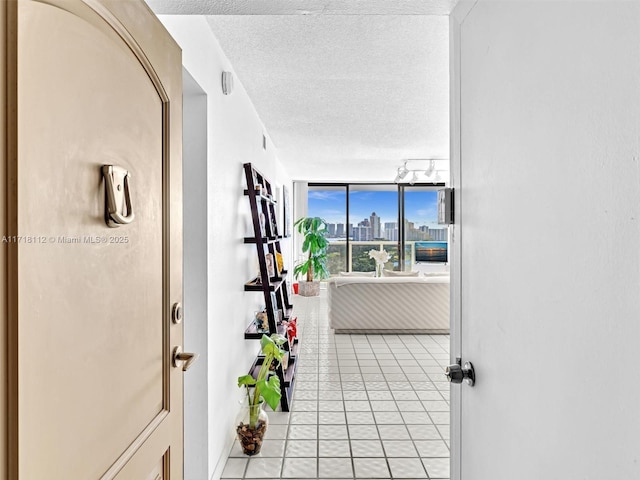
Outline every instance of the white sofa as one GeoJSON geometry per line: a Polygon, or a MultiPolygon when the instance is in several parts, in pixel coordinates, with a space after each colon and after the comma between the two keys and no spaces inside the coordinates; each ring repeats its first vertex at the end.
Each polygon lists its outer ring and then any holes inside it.
{"type": "Polygon", "coordinates": [[[327,286],[328,310],[330,326],[338,333],[416,333],[439,334],[449,333],[450,313],[449,278],[447,274],[421,277],[387,277],[377,278],[355,277],[335,277],[330,279],[327,286]]]}

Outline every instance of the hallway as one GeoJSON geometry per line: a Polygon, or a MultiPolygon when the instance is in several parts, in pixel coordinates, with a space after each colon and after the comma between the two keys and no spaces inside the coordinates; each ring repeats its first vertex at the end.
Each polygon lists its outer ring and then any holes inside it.
{"type": "Polygon", "coordinates": [[[244,456],[236,441],[223,473],[222,479],[277,478],[295,479],[310,478],[335,479],[449,479],[449,385],[443,373],[449,362],[449,335],[335,335],[328,326],[326,292],[322,289],[320,297],[294,297],[295,311],[299,319],[300,345],[298,370],[292,412],[269,412],[269,429],[261,454],[251,458],[244,456]]]}

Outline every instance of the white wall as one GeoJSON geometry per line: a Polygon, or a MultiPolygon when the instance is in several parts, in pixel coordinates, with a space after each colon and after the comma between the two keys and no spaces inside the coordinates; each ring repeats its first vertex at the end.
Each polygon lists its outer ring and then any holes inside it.
{"type": "Polygon", "coordinates": [[[183,262],[184,316],[187,320],[184,324],[184,351],[200,353],[200,359],[193,365],[184,378],[184,458],[186,479],[209,478],[208,467],[209,448],[208,421],[209,417],[208,394],[208,370],[209,356],[207,339],[208,325],[208,245],[207,222],[208,216],[207,193],[207,96],[190,74],[183,69],[183,218],[184,224],[183,235],[184,249],[183,262]]]}
{"type": "MultiPolygon", "coordinates": [[[[248,200],[243,194],[246,184],[241,163],[251,162],[272,181],[274,187],[287,184],[291,192],[291,182],[277,158],[274,146],[267,136],[267,150],[262,149],[262,134],[266,132],[251,102],[237,77],[233,94],[225,97],[221,89],[221,72],[233,70],[203,17],[197,16],[161,16],[160,19],[183,50],[183,65],[207,95],[207,192],[200,200],[206,204],[207,218],[206,236],[208,257],[201,257],[207,268],[207,316],[206,331],[199,332],[207,337],[208,349],[206,363],[207,390],[200,388],[184,392],[188,405],[190,395],[198,395],[208,406],[208,418],[191,418],[192,422],[208,422],[207,459],[199,458],[200,463],[187,466],[185,480],[201,480],[219,477],[235,433],[234,427],[242,392],[236,385],[237,377],[247,372],[259,348],[258,342],[244,340],[243,333],[259,306],[264,303],[259,293],[243,292],[243,284],[257,274],[257,258],[254,246],[243,244],[243,237],[249,234],[250,212],[248,200]],[[205,469],[208,476],[200,476],[205,469]]],[[[185,425],[186,433],[198,431],[198,426],[185,425]]],[[[190,318],[185,315],[185,331],[189,331],[190,318]]],[[[198,461],[198,456],[186,453],[186,458],[198,461]]],[[[185,185],[185,196],[189,195],[189,186],[185,185]]],[[[190,132],[185,132],[185,142],[189,137],[190,132]]],[[[283,252],[290,248],[283,244],[283,252]]],[[[189,306],[185,304],[185,312],[189,312],[189,306]]],[[[185,249],[190,244],[185,238],[185,249]]],[[[191,229],[187,224],[185,234],[191,229]]]]}
{"type": "Polygon", "coordinates": [[[479,377],[475,387],[459,386],[462,397],[462,480],[613,479],[640,479],[640,416],[638,412],[640,376],[635,366],[640,338],[640,4],[636,2],[522,2],[479,0],[464,19],[459,40],[459,97],[451,101],[454,108],[460,100],[460,148],[451,151],[461,156],[461,169],[452,171],[460,204],[462,273],[462,361],[473,361],[479,377]]]}

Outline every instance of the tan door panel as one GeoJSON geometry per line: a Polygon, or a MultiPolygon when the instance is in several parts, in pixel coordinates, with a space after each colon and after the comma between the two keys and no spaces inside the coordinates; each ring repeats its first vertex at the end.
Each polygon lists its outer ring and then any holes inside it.
{"type": "Polygon", "coordinates": [[[170,216],[180,199],[180,176],[170,174],[181,167],[174,140],[179,144],[180,120],[168,106],[180,113],[179,51],[145,5],[138,1],[104,2],[57,1],[43,2],[24,0],[17,6],[17,151],[16,240],[12,246],[17,269],[17,287],[14,291],[17,351],[17,466],[20,479],[33,479],[182,478],[182,372],[171,367],[171,349],[182,342],[181,327],[170,323],[171,304],[181,298],[181,245],[176,233],[182,218],[170,216]],[[101,165],[117,165],[129,171],[135,221],[117,228],[109,228],[104,220],[105,196],[101,165]],[[166,58],[167,44],[175,65],[170,70],[162,63],[154,67],[154,58],[166,58]],[[155,30],[155,44],[149,42],[149,27],[155,30]]]}

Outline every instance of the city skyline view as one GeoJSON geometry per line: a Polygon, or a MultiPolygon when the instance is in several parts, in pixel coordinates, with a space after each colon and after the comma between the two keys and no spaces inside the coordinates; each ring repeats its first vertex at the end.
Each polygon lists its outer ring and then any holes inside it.
{"type": "MultiPolygon", "coordinates": [[[[328,224],[351,224],[356,225],[364,219],[368,219],[374,211],[380,218],[382,224],[398,222],[398,194],[397,190],[387,191],[365,191],[351,190],[349,199],[350,217],[347,222],[346,215],[346,194],[344,190],[310,190],[308,196],[308,215],[322,217],[328,224]]],[[[444,228],[437,223],[437,191],[407,190],[405,194],[405,218],[417,227],[424,226],[434,229],[444,228]]]]}
{"type": "Polygon", "coordinates": [[[448,227],[437,223],[437,193],[436,189],[412,188],[404,188],[405,219],[398,221],[398,189],[383,190],[385,186],[354,186],[349,187],[349,211],[347,220],[347,195],[345,187],[311,187],[308,192],[308,216],[321,217],[327,222],[329,246],[328,253],[328,267],[333,276],[343,271],[373,271],[376,263],[367,255],[371,248],[384,248],[391,256],[386,268],[400,270],[400,248],[397,243],[400,239],[401,229],[404,233],[404,242],[402,249],[409,271],[421,263],[446,263],[448,258],[448,227]],[[352,241],[350,248],[347,240],[352,241]]]}

